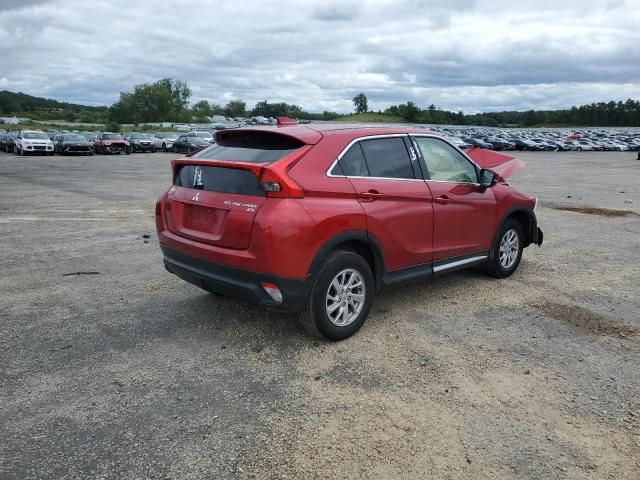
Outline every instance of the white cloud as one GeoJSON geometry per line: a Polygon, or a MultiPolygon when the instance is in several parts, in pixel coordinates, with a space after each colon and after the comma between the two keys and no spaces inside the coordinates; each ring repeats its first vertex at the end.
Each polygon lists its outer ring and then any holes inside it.
{"type": "Polygon", "coordinates": [[[111,104],[121,91],[129,90],[136,84],[170,77],[187,81],[194,91],[194,101],[203,98],[222,104],[232,99],[245,99],[249,106],[261,100],[294,102],[311,110],[352,110],[351,98],[360,91],[368,95],[371,109],[411,100],[424,107],[432,103],[444,108],[472,111],[560,107],[637,96],[640,88],[640,9],[631,2],[547,0],[513,2],[504,0],[455,0],[446,3],[434,0],[281,0],[274,2],[243,1],[231,2],[176,0],[168,4],[147,0],[132,2],[117,0],[97,4],[79,0],[0,0],[0,43],[3,47],[0,77],[2,88],[76,102],[111,104]]]}

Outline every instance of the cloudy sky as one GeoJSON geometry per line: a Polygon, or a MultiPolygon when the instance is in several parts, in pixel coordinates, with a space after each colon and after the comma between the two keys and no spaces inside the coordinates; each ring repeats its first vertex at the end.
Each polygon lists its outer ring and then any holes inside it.
{"type": "Polygon", "coordinates": [[[205,99],[222,104],[234,99],[244,99],[251,108],[257,100],[282,101],[298,104],[311,111],[350,111],[353,107],[351,100],[359,91],[367,94],[371,110],[411,100],[424,108],[432,103],[443,108],[468,112],[539,108],[559,108],[586,103],[640,97],[640,0],[332,0],[274,0],[268,1],[158,0],[0,0],[0,88],[67,101],[98,105],[114,103],[120,92],[130,90],[134,85],[167,77],[184,80],[193,88],[193,100],[205,99]]]}

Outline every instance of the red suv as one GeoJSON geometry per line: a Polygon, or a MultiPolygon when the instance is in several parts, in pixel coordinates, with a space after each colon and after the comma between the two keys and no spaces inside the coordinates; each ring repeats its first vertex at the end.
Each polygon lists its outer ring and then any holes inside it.
{"type": "Polygon", "coordinates": [[[500,278],[510,276],[519,264],[524,247],[543,242],[534,211],[536,199],[518,191],[492,170],[482,168],[456,147],[424,129],[367,127],[346,125],[300,125],[288,123],[280,126],[234,129],[217,132],[215,144],[191,156],[172,161],[174,185],[157,201],[155,218],[166,270],[208,291],[247,300],[281,311],[300,312],[302,323],[311,333],[330,340],[344,339],[355,333],[367,318],[375,293],[387,286],[428,277],[475,265],[483,265],[489,275],[500,278]]]}

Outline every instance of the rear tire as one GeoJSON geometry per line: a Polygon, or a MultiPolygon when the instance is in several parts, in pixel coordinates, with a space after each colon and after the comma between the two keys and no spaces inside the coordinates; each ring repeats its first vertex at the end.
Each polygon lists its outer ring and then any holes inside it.
{"type": "Polygon", "coordinates": [[[375,292],[374,279],[370,266],[361,256],[353,252],[340,250],[332,252],[323,263],[314,280],[307,305],[300,314],[300,321],[303,327],[312,335],[332,341],[344,340],[358,331],[364,323],[369,313],[375,292]],[[355,297],[361,297],[360,301],[355,297]]]}
{"type": "Polygon", "coordinates": [[[508,219],[502,226],[499,231],[491,252],[491,258],[485,265],[485,270],[488,275],[495,278],[505,278],[513,274],[518,267],[522,256],[524,241],[524,236],[521,224],[517,221],[513,219],[508,219]]]}

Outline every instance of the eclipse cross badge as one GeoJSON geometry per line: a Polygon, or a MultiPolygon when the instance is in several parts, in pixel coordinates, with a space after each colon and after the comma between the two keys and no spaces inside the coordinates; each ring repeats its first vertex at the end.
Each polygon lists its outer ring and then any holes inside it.
{"type": "Polygon", "coordinates": [[[200,192],[197,193],[193,196],[192,201],[199,201],[199,198],[200,192]]]}

